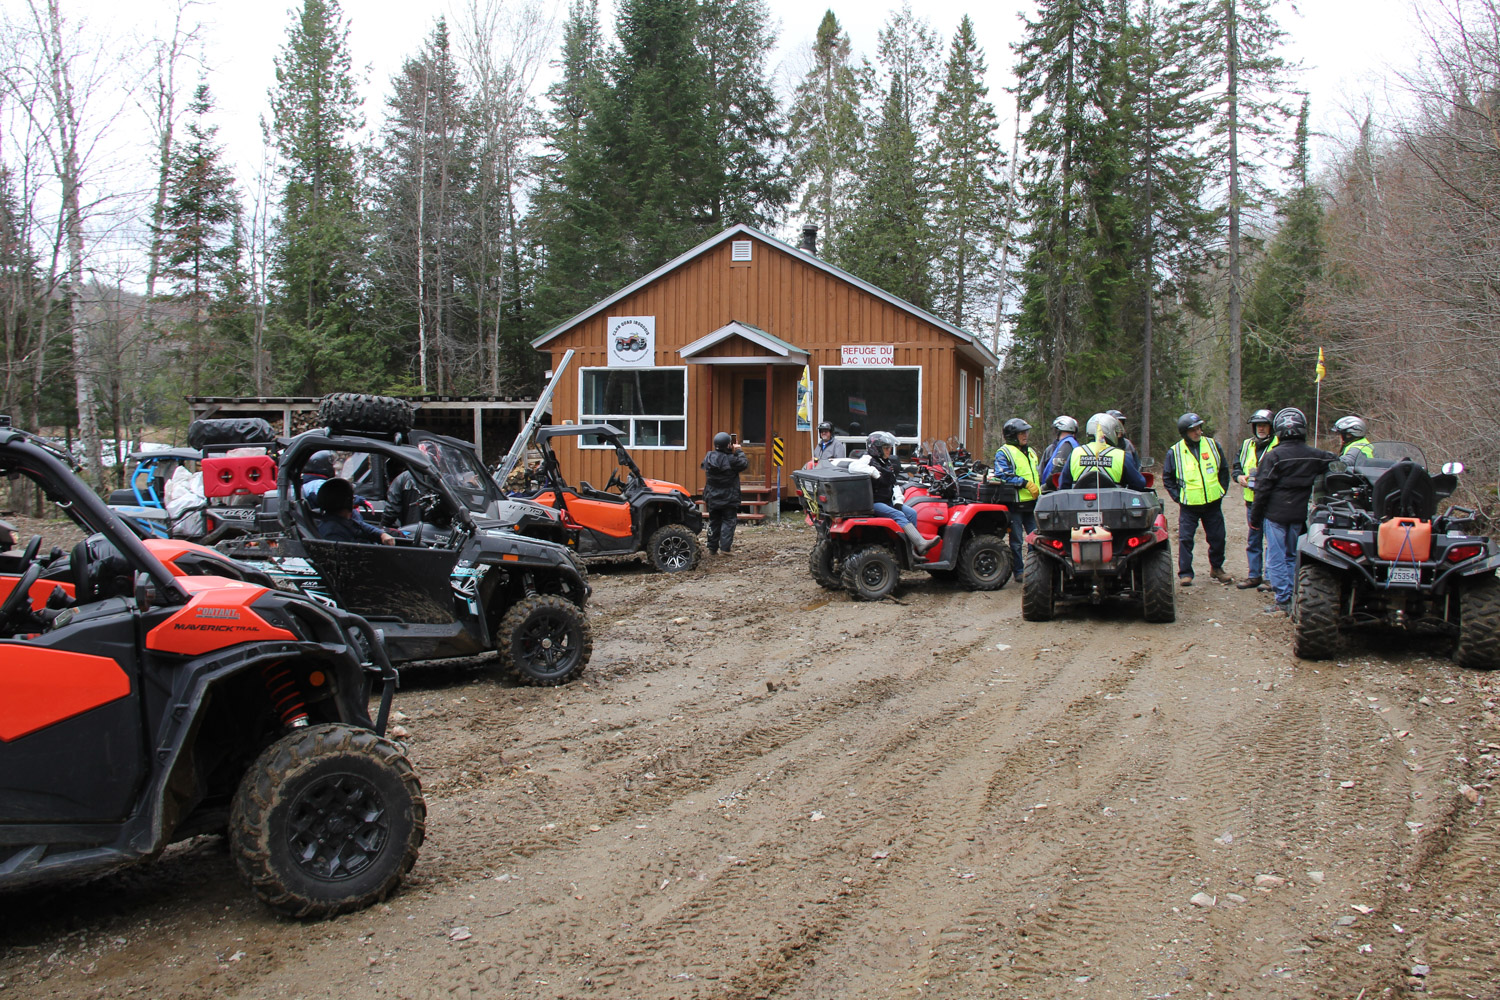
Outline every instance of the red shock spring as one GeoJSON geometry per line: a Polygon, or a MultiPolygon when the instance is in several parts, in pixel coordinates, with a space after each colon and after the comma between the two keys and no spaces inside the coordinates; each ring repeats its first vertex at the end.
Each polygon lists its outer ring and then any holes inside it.
{"type": "Polygon", "coordinates": [[[280,715],[285,725],[289,727],[304,727],[308,725],[308,716],[305,703],[291,673],[279,662],[266,665],[262,671],[263,677],[274,708],[280,715]]]}

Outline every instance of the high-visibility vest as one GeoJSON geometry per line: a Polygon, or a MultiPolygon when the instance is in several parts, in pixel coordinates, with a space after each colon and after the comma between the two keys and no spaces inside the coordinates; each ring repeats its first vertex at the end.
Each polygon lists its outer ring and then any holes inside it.
{"type": "Polygon", "coordinates": [[[1346,446],[1340,458],[1348,458],[1351,452],[1358,452],[1368,459],[1373,459],[1373,444],[1366,438],[1360,438],[1346,446]]]}
{"type": "Polygon", "coordinates": [[[1078,486],[1080,478],[1088,472],[1097,472],[1109,478],[1111,486],[1117,486],[1124,480],[1125,460],[1125,453],[1122,449],[1098,442],[1088,442],[1073,449],[1069,462],[1070,474],[1074,487],[1078,486]]]}
{"type": "MultiPolygon", "coordinates": [[[[1271,436],[1264,449],[1257,451],[1256,446],[1258,439],[1254,438],[1245,439],[1242,443],[1239,464],[1246,478],[1254,480],[1260,455],[1277,445],[1279,441],[1279,437],[1271,436]]],[[[1249,503],[1254,501],[1254,489],[1246,485],[1243,489],[1244,500],[1249,503]]]]}
{"type": "MultiPolygon", "coordinates": [[[[1021,448],[1007,443],[1001,449],[1009,457],[1013,471],[1027,482],[1039,483],[1039,459],[1034,449],[1028,448],[1023,452],[1021,448]]],[[[1022,485],[1018,490],[1018,501],[1027,502],[1037,499],[1036,495],[1022,485]]]]}
{"type": "Polygon", "coordinates": [[[1222,462],[1222,455],[1214,439],[1204,436],[1193,446],[1184,438],[1173,446],[1180,483],[1179,503],[1188,506],[1199,506],[1213,503],[1225,496],[1225,489],[1219,482],[1219,472],[1222,462]]]}

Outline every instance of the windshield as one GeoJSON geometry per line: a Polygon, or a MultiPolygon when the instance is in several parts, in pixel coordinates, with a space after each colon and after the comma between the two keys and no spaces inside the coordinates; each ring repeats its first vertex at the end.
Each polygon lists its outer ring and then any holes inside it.
{"type": "Polygon", "coordinates": [[[471,512],[483,514],[495,500],[504,498],[493,482],[472,448],[455,442],[424,436],[417,444],[437,469],[449,487],[471,512]]]}
{"type": "Polygon", "coordinates": [[[1383,470],[1403,460],[1408,459],[1420,466],[1426,467],[1425,453],[1418,446],[1404,442],[1385,441],[1371,443],[1372,456],[1367,456],[1358,450],[1343,457],[1349,468],[1358,468],[1383,470]]]}

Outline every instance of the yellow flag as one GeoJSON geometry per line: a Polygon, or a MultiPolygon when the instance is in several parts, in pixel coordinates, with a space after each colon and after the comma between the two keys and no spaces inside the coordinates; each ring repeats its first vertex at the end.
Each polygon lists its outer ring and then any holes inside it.
{"type": "Polygon", "coordinates": [[[1316,374],[1315,383],[1321,383],[1326,375],[1326,368],[1324,362],[1324,352],[1320,346],[1316,368],[1316,374]]]}

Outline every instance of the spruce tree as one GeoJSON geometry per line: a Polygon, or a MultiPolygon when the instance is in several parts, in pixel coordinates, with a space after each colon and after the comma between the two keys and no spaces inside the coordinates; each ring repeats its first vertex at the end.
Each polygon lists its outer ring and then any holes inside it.
{"type": "Polygon", "coordinates": [[[764,0],[702,0],[696,44],[702,56],[711,103],[708,111],[712,142],[713,183],[710,188],[708,210],[712,228],[719,229],[737,222],[766,227],[780,218],[791,195],[784,154],[785,125],[766,63],[776,41],[764,0]]]}
{"type": "Polygon", "coordinates": [[[162,299],[182,306],[182,318],[173,324],[176,347],[189,395],[202,394],[205,368],[221,358],[227,345],[216,334],[238,279],[241,261],[237,237],[240,209],[233,173],[222,163],[222,148],[216,144],[217,127],[208,121],[214,105],[207,83],[199,83],[188,109],[186,140],[176,143],[169,161],[166,201],[160,230],[156,234],[162,249],[162,278],[171,290],[162,299]]]}
{"type": "Polygon", "coordinates": [[[866,131],[861,105],[869,86],[870,71],[852,61],[850,41],[830,8],[821,20],[812,49],[813,66],[796,88],[790,112],[788,137],[792,184],[801,194],[799,211],[805,220],[820,226],[829,245],[837,242],[847,222],[862,173],[866,131]]]}
{"type": "Polygon", "coordinates": [[[866,165],[866,179],[859,192],[847,229],[833,246],[835,262],[857,276],[922,308],[930,305],[933,244],[924,169],[916,135],[909,118],[910,102],[901,76],[893,75],[866,165]]]}
{"type": "Polygon", "coordinates": [[[302,0],[276,63],[276,83],[270,92],[272,119],[266,126],[267,140],[277,151],[283,184],[279,225],[274,239],[272,311],[279,367],[276,380],[285,391],[311,395],[331,389],[360,388],[383,382],[387,352],[358,329],[364,241],[359,210],[359,177],[354,135],[363,122],[350,64],[347,29],[337,0],[302,0]]]}
{"type": "Polygon", "coordinates": [[[984,314],[994,307],[997,288],[996,260],[1002,240],[1007,239],[1001,209],[1005,191],[1001,176],[1007,162],[997,134],[998,124],[985,81],[985,59],[975,40],[972,23],[966,14],[961,21],[952,41],[941,92],[937,96],[931,120],[936,139],[930,166],[935,264],[933,299],[935,311],[959,327],[972,329],[990,321],[984,314]]]}

